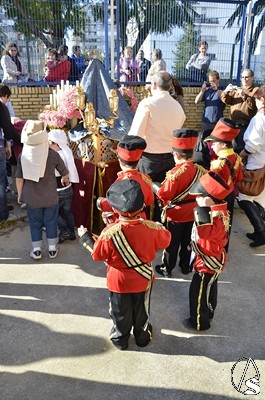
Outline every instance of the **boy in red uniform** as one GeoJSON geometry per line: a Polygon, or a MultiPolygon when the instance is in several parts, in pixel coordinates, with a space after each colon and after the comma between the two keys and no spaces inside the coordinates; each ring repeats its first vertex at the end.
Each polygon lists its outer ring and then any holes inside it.
{"type": "Polygon", "coordinates": [[[210,328],[210,323],[213,318],[215,309],[217,305],[217,280],[219,275],[226,265],[227,258],[225,248],[227,242],[229,225],[229,217],[227,209],[227,203],[223,201],[232,190],[219,175],[211,171],[201,177],[197,183],[191,188],[190,193],[197,196],[196,200],[198,207],[194,209],[194,213],[195,221],[193,226],[192,235],[191,246],[195,256],[194,263],[194,268],[195,272],[193,276],[189,291],[190,311],[190,318],[184,321],[184,325],[188,328],[199,330],[206,330],[210,328]]]}
{"type": "MultiPolygon", "coordinates": [[[[217,159],[212,159],[210,166],[210,170],[221,176],[231,189],[231,193],[227,199],[227,206],[230,216],[230,226],[229,235],[230,233],[233,219],[235,195],[235,184],[243,178],[243,165],[241,157],[233,151],[232,141],[236,138],[240,131],[234,122],[226,118],[221,118],[211,133],[204,141],[207,142],[211,142],[213,150],[217,157],[217,159]]],[[[226,250],[228,250],[228,244],[227,242],[226,250]]]]}
{"type": "Polygon", "coordinates": [[[156,257],[156,251],[165,248],[170,243],[170,233],[160,224],[142,219],[140,215],[144,205],[144,197],[139,183],[134,180],[126,179],[112,184],[107,193],[107,201],[119,215],[118,221],[108,225],[94,242],[84,226],[78,229],[81,244],[88,250],[92,252],[92,259],[107,262],[107,285],[110,292],[110,314],[114,323],[110,335],[111,342],[119,349],[123,350],[127,349],[130,332],[132,328],[136,343],[140,347],[146,346],[152,338],[152,327],[149,321],[149,311],[150,295],[153,278],[152,260],[156,257]]]}
{"type": "Polygon", "coordinates": [[[164,250],[162,257],[162,264],[155,267],[157,272],[165,277],[171,277],[172,270],[175,268],[179,251],[179,266],[183,274],[187,274],[191,272],[190,267],[190,240],[192,227],[194,219],[193,210],[196,205],[195,197],[189,194],[189,190],[199,177],[205,173],[205,168],[195,164],[192,159],[193,155],[193,150],[196,144],[198,133],[190,129],[178,129],[173,132],[172,150],[176,166],[166,174],[166,178],[159,189],[156,192],[156,188],[159,184],[155,183],[153,187],[163,207],[161,218],[163,223],[166,218],[167,229],[171,232],[171,241],[169,247],[164,250]]]}
{"type": "MultiPolygon", "coordinates": [[[[118,143],[117,150],[117,154],[120,165],[122,171],[118,172],[116,182],[126,179],[130,179],[135,180],[140,183],[144,198],[144,203],[146,207],[151,206],[154,202],[154,196],[152,188],[152,183],[151,179],[147,174],[139,172],[137,168],[137,165],[141,157],[143,152],[147,145],[145,140],[142,137],[125,135],[122,140],[118,143]]],[[[105,213],[113,212],[112,208],[105,197],[100,197],[97,201],[97,205],[99,209],[103,212],[102,217],[106,215],[105,213]]],[[[118,219],[118,214],[115,214],[110,217],[113,221],[118,219]]],[[[144,211],[141,216],[146,219],[146,215],[144,211]]]]}

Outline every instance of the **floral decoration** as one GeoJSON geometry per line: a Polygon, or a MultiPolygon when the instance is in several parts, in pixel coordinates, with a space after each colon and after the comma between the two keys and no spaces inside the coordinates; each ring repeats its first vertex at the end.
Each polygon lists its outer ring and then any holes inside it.
{"type": "Polygon", "coordinates": [[[50,128],[61,128],[65,127],[70,120],[75,117],[78,118],[82,118],[80,111],[77,106],[77,101],[78,95],[77,91],[75,87],[71,87],[66,90],[62,92],[57,94],[57,106],[55,109],[54,105],[46,105],[43,111],[39,114],[38,118],[46,124],[50,128]]]}
{"type": "Polygon", "coordinates": [[[121,94],[129,106],[132,112],[135,112],[137,108],[138,104],[138,101],[133,91],[128,88],[124,86],[123,86],[118,89],[121,94]]]}

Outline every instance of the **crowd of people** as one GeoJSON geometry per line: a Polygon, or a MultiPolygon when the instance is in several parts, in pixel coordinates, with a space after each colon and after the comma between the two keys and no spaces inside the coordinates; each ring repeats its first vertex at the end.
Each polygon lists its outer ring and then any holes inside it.
{"type": "MultiPolygon", "coordinates": [[[[139,103],[130,129],[117,145],[117,156],[121,169],[116,180],[107,191],[105,198],[100,198],[97,203],[106,226],[99,236],[91,232],[84,225],[77,228],[81,243],[91,254],[94,260],[106,261],[107,269],[107,285],[110,292],[110,312],[113,322],[111,341],[118,349],[127,350],[131,328],[138,346],[147,346],[152,336],[152,328],[149,312],[150,293],[154,276],[152,264],[158,250],[163,250],[161,262],[154,270],[160,275],[170,279],[177,265],[183,274],[189,274],[194,271],[189,293],[190,315],[184,323],[186,327],[197,331],[209,329],[217,306],[217,284],[219,275],[226,266],[229,240],[233,218],[235,198],[253,226],[255,232],[247,233],[251,247],[265,246],[265,188],[259,196],[248,196],[237,191],[237,183],[243,178],[244,168],[253,170],[264,167],[265,151],[265,84],[259,88],[254,86],[254,72],[249,69],[243,70],[241,76],[242,84],[240,88],[229,85],[222,91],[220,87],[220,77],[217,71],[206,72],[209,67],[209,60],[206,55],[207,43],[200,43],[200,54],[188,64],[195,69],[195,62],[202,67],[204,81],[194,103],[204,103],[200,132],[184,127],[187,109],[184,103],[183,91],[179,82],[166,71],[166,65],[160,49],[154,49],[152,55],[153,65],[148,64],[141,50],[134,60],[132,47],[127,46],[119,63],[119,73],[123,82],[137,80],[141,73],[150,84],[150,95],[139,103]],[[224,118],[224,109],[226,104],[231,106],[231,119],[224,118]],[[203,152],[208,156],[206,161],[203,152]]],[[[74,221],[71,213],[72,185],[79,180],[72,154],[63,131],[52,130],[48,133],[41,121],[27,121],[22,130],[21,140],[13,124],[5,101],[0,101],[0,222],[8,219],[8,208],[6,200],[6,157],[10,156],[11,140],[23,144],[23,150],[17,160],[16,180],[19,203],[26,203],[30,229],[32,246],[29,256],[36,260],[42,259],[42,247],[43,227],[46,231],[49,257],[56,258],[58,254],[58,242],[76,239],[74,221]]],[[[67,46],[61,46],[59,51],[60,57],[51,48],[46,65],[48,76],[57,66],[70,72],[72,67],[67,55],[67,46]]],[[[76,45],[75,55],[81,71],[80,49],[76,45]]],[[[22,70],[17,60],[12,60],[16,67],[17,77],[22,70]]]]}

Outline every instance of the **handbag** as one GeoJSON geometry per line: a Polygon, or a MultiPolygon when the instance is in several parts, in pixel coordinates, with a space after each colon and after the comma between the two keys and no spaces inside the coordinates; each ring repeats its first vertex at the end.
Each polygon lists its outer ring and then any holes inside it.
{"type": "Polygon", "coordinates": [[[264,167],[259,169],[253,170],[244,170],[244,175],[242,180],[237,183],[237,187],[240,193],[245,194],[251,196],[257,196],[264,190],[265,184],[265,165],[264,167]]]}

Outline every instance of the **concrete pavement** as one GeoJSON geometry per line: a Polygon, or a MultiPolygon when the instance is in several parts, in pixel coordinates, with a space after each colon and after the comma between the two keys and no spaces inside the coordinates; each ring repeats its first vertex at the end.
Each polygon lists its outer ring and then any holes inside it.
{"type": "MultiPolygon", "coordinates": [[[[138,348],[131,337],[128,351],[119,351],[113,347],[108,337],[111,321],[108,315],[108,292],[105,285],[105,266],[101,263],[94,263],[78,242],[66,242],[60,245],[58,259],[50,260],[46,250],[41,261],[35,261],[29,258],[30,238],[27,222],[20,221],[22,211],[16,207],[15,213],[18,219],[14,226],[0,231],[0,400],[87,400],[153,399],[210,400],[241,399],[247,397],[235,389],[231,382],[231,368],[242,357],[254,359],[260,375],[259,380],[253,390],[260,393],[258,398],[265,398],[265,320],[264,316],[265,246],[254,249],[250,248],[244,233],[251,230],[246,218],[240,209],[236,209],[230,247],[228,266],[219,279],[219,298],[215,318],[209,331],[200,333],[189,331],[182,325],[182,320],[188,316],[188,292],[191,276],[184,276],[175,268],[172,279],[157,278],[153,288],[151,303],[151,320],[154,330],[154,338],[146,348],[138,348]]],[[[240,383],[247,361],[242,361],[234,369],[233,381],[241,392],[249,388],[243,383],[257,374],[250,365],[240,389],[240,383]]]]}

